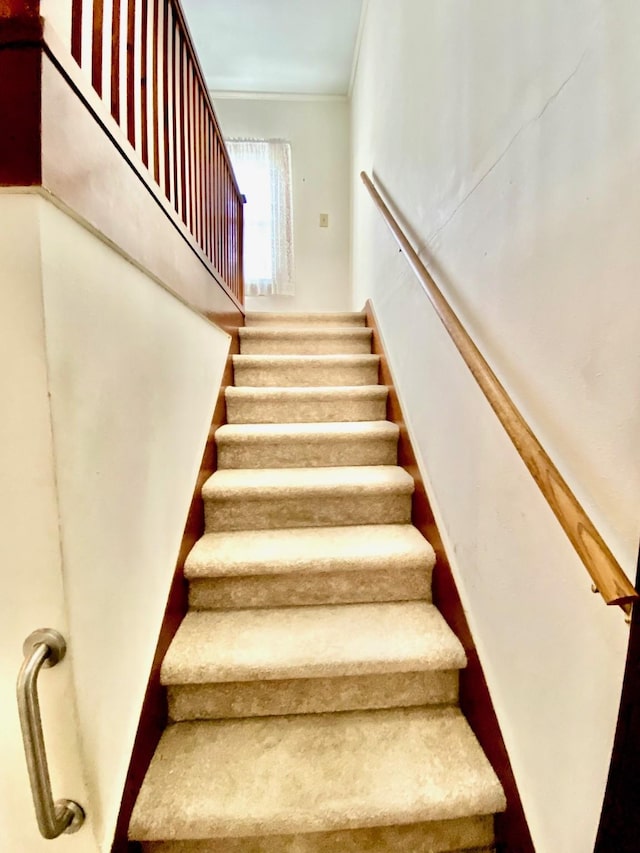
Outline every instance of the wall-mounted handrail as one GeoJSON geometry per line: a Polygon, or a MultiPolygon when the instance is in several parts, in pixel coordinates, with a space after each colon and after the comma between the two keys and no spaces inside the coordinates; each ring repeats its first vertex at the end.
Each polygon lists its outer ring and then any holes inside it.
{"type": "Polygon", "coordinates": [[[53,800],[42,726],[37,686],[38,675],[41,669],[55,666],[65,656],[66,644],[63,637],[54,629],[39,629],[28,636],[23,646],[24,659],[17,681],[17,697],[20,721],[27,765],[38,826],[43,838],[53,839],[64,833],[75,833],[82,825],[86,817],[79,803],[67,799],[53,800]]]}
{"type": "Polygon", "coordinates": [[[444,326],[525,464],[592,578],[594,586],[608,605],[619,605],[628,613],[632,603],[638,600],[638,594],[555,465],[542,446],[450,306],[365,171],[361,172],[360,177],[425,291],[444,326]]]}

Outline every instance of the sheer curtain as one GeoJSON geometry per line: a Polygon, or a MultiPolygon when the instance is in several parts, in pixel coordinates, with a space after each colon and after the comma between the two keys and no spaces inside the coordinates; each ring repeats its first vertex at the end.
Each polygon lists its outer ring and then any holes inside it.
{"type": "Polygon", "coordinates": [[[247,201],[244,207],[244,262],[245,294],[249,296],[294,295],[291,163],[290,144],[282,140],[265,140],[233,139],[226,142],[240,190],[246,197],[247,201]]]}

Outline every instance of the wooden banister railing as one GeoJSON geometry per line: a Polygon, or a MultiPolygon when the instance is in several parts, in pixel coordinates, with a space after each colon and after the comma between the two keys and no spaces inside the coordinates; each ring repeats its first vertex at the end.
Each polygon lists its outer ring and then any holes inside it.
{"type": "Polygon", "coordinates": [[[242,246],[243,202],[179,0],[72,0],[71,31],[71,53],[93,86],[187,229],[238,302],[243,302],[242,246]]]}
{"type": "Polygon", "coordinates": [[[372,182],[365,172],[361,172],[361,178],[373,200],[424,289],[444,326],[525,464],[592,578],[594,590],[599,592],[607,604],[620,606],[628,613],[633,602],[638,600],[638,594],[555,465],[533,433],[525,420],[451,308],[372,182]]]}

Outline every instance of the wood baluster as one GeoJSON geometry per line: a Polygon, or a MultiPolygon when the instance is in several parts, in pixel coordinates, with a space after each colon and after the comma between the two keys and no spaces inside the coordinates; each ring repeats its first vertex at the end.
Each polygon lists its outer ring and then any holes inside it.
{"type": "Polygon", "coordinates": [[[203,118],[201,130],[202,134],[203,163],[202,167],[203,183],[203,202],[202,206],[203,214],[203,228],[204,240],[203,249],[207,257],[209,257],[209,224],[208,207],[209,185],[209,113],[203,100],[203,118]]]}
{"type": "Polygon", "coordinates": [[[195,171],[194,177],[195,189],[194,199],[196,228],[195,233],[198,244],[202,246],[202,237],[201,198],[201,165],[200,126],[200,100],[198,87],[194,84],[194,149],[195,171]]]}
{"type": "Polygon", "coordinates": [[[233,268],[234,292],[237,296],[238,283],[237,279],[238,261],[238,238],[239,234],[238,229],[239,218],[238,199],[234,188],[232,187],[234,215],[234,230],[233,253],[233,268]]]}
{"type": "Polygon", "coordinates": [[[215,268],[219,270],[219,260],[218,241],[219,223],[218,200],[219,185],[218,166],[218,137],[214,133],[213,142],[213,162],[212,166],[213,172],[213,190],[212,194],[213,216],[213,235],[214,239],[213,246],[213,263],[215,268]]]}
{"type": "Polygon", "coordinates": [[[162,39],[163,50],[162,55],[162,111],[163,133],[163,189],[168,200],[173,203],[175,196],[175,189],[172,193],[170,169],[170,137],[169,130],[170,126],[169,105],[169,68],[173,63],[173,58],[170,52],[172,48],[172,40],[170,40],[169,13],[169,7],[168,0],[163,0],[162,39]]]}
{"type": "Polygon", "coordinates": [[[204,238],[202,208],[202,153],[201,134],[202,112],[201,94],[197,84],[194,91],[195,97],[195,121],[194,125],[195,135],[196,171],[196,207],[197,239],[201,249],[204,244],[204,238]]]}
{"type": "Polygon", "coordinates": [[[202,244],[203,250],[208,256],[208,241],[207,212],[207,166],[208,162],[207,143],[208,112],[205,100],[205,96],[200,94],[201,112],[200,136],[201,152],[201,204],[202,226],[203,241],[202,244]]]}
{"type": "Polygon", "coordinates": [[[192,221],[191,214],[192,195],[191,176],[191,133],[190,110],[191,105],[190,98],[190,65],[188,61],[188,53],[185,45],[183,45],[184,55],[184,63],[185,75],[184,82],[185,104],[185,157],[186,191],[186,206],[183,215],[183,221],[190,230],[192,221]]]}
{"type": "Polygon", "coordinates": [[[93,87],[100,97],[102,97],[103,89],[103,24],[104,0],[93,0],[92,29],[92,47],[91,70],[91,78],[93,87]]]}
{"type": "Polygon", "coordinates": [[[227,168],[223,157],[222,162],[223,188],[223,232],[224,272],[224,276],[225,282],[229,277],[229,214],[227,168]]]}
{"type": "Polygon", "coordinates": [[[238,226],[238,298],[244,306],[244,202],[240,197],[238,200],[238,211],[239,213],[238,226]]]}
{"type": "Polygon", "coordinates": [[[121,126],[120,105],[120,81],[121,59],[121,0],[113,0],[112,10],[111,37],[111,66],[110,89],[111,113],[116,122],[121,126]]]}
{"type": "Polygon", "coordinates": [[[161,34],[160,29],[160,0],[153,0],[152,25],[152,123],[153,145],[153,172],[156,183],[161,184],[160,174],[159,127],[160,116],[159,101],[160,78],[159,63],[159,42],[161,34]]]}
{"type": "Polygon", "coordinates": [[[197,238],[196,205],[196,168],[195,145],[195,100],[194,96],[195,82],[193,65],[190,60],[190,55],[187,46],[186,53],[186,59],[188,70],[188,121],[189,143],[188,149],[189,155],[189,188],[190,192],[189,203],[189,214],[190,218],[189,227],[193,235],[197,238]]]}
{"type": "MultiPolygon", "coordinates": [[[[177,96],[178,88],[176,82],[178,71],[178,62],[176,46],[176,24],[172,8],[167,5],[171,17],[167,27],[168,31],[171,35],[170,42],[171,49],[170,53],[171,57],[171,139],[171,155],[173,159],[173,204],[177,213],[179,209],[178,164],[178,153],[179,149],[178,140],[178,120],[177,111],[178,107],[177,96]]],[[[165,140],[169,140],[169,135],[165,132],[165,140]]]]}
{"type": "Polygon", "coordinates": [[[234,197],[235,216],[234,214],[234,293],[237,297],[239,293],[239,254],[240,250],[239,246],[240,226],[240,201],[236,193],[234,197]]]}
{"type": "Polygon", "coordinates": [[[206,160],[204,138],[204,132],[205,112],[203,96],[198,88],[199,119],[198,126],[199,150],[199,211],[201,242],[201,247],[206,255],[206,245],[207,241],[205,217],[205,174],[206,160]]]}
{"type": "Polygon", "coordinates": [[[141,14],[140,63],[140,100],[141,122],[140,130],[141,134],[141,156],[144,164],[148,167],[149,163],[148,113],[148,83],[147,79],[148,71],[148,8],[149,0],[138,0],[141,4],[141,14]]]}
{"type": "Polygon", "coordinates": [[[219,208],[219,268],[222,276],[226,277],[225,231],[225,221],[224,216],[225,194],[224,179],[223,160],[220,140],[219,139],[218,156],[219,208]]]}
{"type": "Polygon", "coordinates": [[[128,0],[127,29],[127,58],[126,65],[127,73],[126,86],[127,132],[127,136],[132,146],[136,147],[135,87],[135,14],[136,0],[128,0]]]}
{"type": "Polygon", "coordinates": [[[221,147],[219,156],[220,168],[221,200],[221,252],[222,274],[225,281],[228,275],[227,262],[227,254],[226,239],[227,235],[226,212],[226,171],[221,147]]]}
{"type": "Polygon", "coordinates": [[[212,137],[211,139],[212,128],[209,115],[207,115],[205,127],[206,137],[206,218],[207,240],[207,255],[210,261],[212,260],[212,210],[211,206],[212,186],[212,137]]]}
{"type": "Polygon", "coordinates": [[[192,177],[192,234],[199,245],[198,191],[198,157],[197,126],[198,118],[197,101],[195,85],[195,76],[193,73],[193,67],[191,61],[189,62],[191,73],[191,87],[190,91],[191,103],[191,141],[192,177]]]}
{"type": "Polygon", "coordinates": [[[185,133],[185,100],[184,96],[185,92],[184,71],[184,47],[180,30],[176,29],[178,41],[179,62],[178,75],[178,87],[180,104],[179,115],[179,144],[180,160],[181,202],[180,213],[184,222],[186,219],[187,197],[185,144],[186,140],[185,133]]]}
{"type": "Polygon", "coordinates": [[[235,198],[231,182],[230,173],[227,172],[229,185],[229,202],[228,206],[229,210],[228,231],[229,235],[229,279],[230,287],[233,287],[235,264],[234,250],[235,244],[235,198]]]}
{"type": "Polygon", "coordinates": [[[82,33],[83,11],[83,0],[72,0],[71,38],[71,49],[72,55],[78,65],[82,66],[82,33]]]}
{"type": "Polygon", "coordinates": [[[232,203],[232,190],[229,170],[225,163],[226,202],[226,228],[227,250],[227,277],[230,281],[232,273],[232,221],[233,208],[232,203]]]}

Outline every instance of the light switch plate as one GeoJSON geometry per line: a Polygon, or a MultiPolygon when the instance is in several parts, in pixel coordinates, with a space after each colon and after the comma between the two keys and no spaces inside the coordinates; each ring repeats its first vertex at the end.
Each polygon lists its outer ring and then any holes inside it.
{"type": "Polygon", "coordinates": [[[329,215],[325,213],[321,213],[319,219],[319,221],[320,227],[327,228],[329,225],[329,215]]]}

